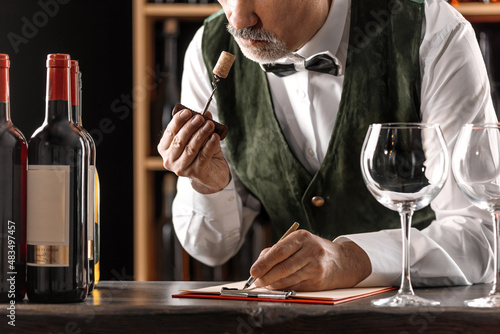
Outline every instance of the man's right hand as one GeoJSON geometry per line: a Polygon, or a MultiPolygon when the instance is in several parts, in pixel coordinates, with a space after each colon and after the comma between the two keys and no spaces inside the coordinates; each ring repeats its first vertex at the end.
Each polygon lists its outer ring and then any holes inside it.
{"type": "MultiPolygon", "coordinates": [[[[180,176],[189,177],[192,181],[192,185],[195,190],[204,194],[209,194],[217,192],[223,189],[229,183],[230,177],[229,166],[223,155],[218,134],[214,133],[214,123],[206,120],[200,115],[194,114],[189,109],[184,109],[174,115],[171,121],[168,125],[158,145],[158,151],[163,159],[163,164],[166,169],[171,171],[180,176]]],[[[211,118],[211,114],[207,111],[205,115],[211,118]]]]}

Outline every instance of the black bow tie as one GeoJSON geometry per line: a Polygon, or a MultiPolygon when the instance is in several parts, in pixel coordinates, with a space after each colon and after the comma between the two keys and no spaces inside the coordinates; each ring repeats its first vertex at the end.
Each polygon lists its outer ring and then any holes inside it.
{"type": "MultiPolygon", "coordinates": [[[[335,61],[332,57],[325,53],[321,53],[304,60],[304,65],[305,69],[322,73],[330,74],[335,76],[338,75],[338,66],[335,61]]],[[[273,73],[279,77],[283,77],[291,75],[298,72],[294,64],[263,64],[262,67],[265,71],[273,73]]]]}

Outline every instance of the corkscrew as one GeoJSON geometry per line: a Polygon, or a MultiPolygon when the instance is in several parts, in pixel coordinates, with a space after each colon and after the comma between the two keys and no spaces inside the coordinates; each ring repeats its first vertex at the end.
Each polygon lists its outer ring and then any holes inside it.
{"type": "Polygon", "coordinates": [[[209,106],[217,89],[217,85],[216,85],[220,80],[219,76],[215,74],[214,75],[214,79],[212,82],[213,89],[211,94],[201,114],[204,115],[208,109],[209,106]]]}
{"type": "Polygon", "coordinates": [[[212,82],[213,90],[202,112],[198,113],[196,111],[192,110],[181,104],[177,104],[174,108],[172,112],[172,116],[184,109],[188,109],[193,113],[201,114],[206,120],[210,120],[215,124],[215,128],[214,132],[218,134],[222,140],[225,138],[228,132],[228,128],[224,125],[214,121],[205,116],[204,115],[208,109],[210,104],[217,89],[217,84],[221,78],[225,78],[227,77],[236,57],[230,53],[223,51],[220,56],[213,70],[214,78],[212,82]]]}

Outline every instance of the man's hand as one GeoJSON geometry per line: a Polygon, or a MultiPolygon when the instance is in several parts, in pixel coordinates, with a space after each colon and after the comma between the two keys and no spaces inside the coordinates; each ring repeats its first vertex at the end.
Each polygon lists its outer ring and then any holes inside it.
{"type": "Polygon", "coordinates": [[[263,250],[259,257],[250,270],[251,275],[257,279],[255,282],[256,286],[268,286],[273,289],[292,289],[298,291],[319,291],[337,288],[346,288],[353,287],[371,274],[371,263],[366,253],[353,242],[333,242],[319,237],[304,230],[298,230],[277,243],[273,247],[263,250]]]}
{"type": "MultiPolygon", "coordinates": [[[[230,177],[228,164],[223,155],[220,144],[220,138],[217,134],[213,133],[215,127],[212,121],[207,121],[200,115],[193,115],[187,108],[177,113],[176,113],[167,127],[158,146],[158,151],[163,159],[164,167],[178,175],[188,177],[192,179],[193,188],[200,193],[208,194],[217,192],[223,189],[229,182],[230,177]]],[[[207,111],[206,115],[211,118],[211,114],[207,111]]]]}

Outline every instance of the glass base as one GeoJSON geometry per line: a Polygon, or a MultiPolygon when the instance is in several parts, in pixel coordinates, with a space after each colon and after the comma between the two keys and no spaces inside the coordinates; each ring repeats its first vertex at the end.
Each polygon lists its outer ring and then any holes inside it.
{"type": "Polygon", "coordinates": [[[490,295],[490,296],[469,300],[467,300],[463,303],[467,306],[470,307],[487,308],[500,307],[500,295],[490,295]]]}
{"type": "Polygon", "coordinates": [[[439,301],[430,300],[426,299],[413,295],[398,294],[392,297],[374,300],[370,303],[374,306],[385,307],[398,307],[419,306],[436,306],[441,305],[439,301]]]}

